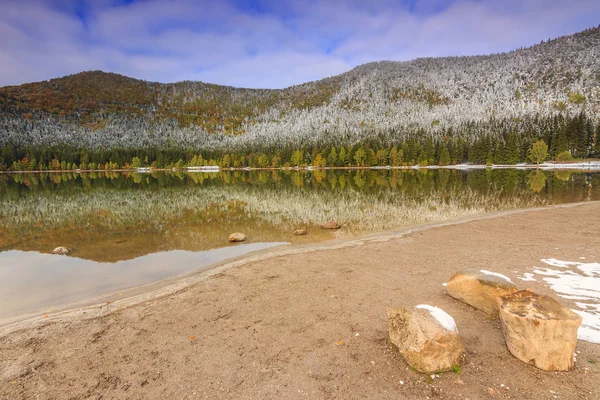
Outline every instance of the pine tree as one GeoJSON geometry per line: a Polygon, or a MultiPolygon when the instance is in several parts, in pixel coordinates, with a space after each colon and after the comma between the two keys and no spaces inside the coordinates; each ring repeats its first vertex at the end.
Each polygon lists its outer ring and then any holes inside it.
{"type": "Polygon", "coordinates": [[[303,162],[303,154],[301,150],[295,150],[292,155],[292,157],[291,162],[293,166],[302,166],[303,162]]]}
{"type": "Polygon", "coordinates": [[[517,135],[513,133],[508,135],[507,148],[507,156],[506,163],[513,165],[519,163],[521,160],[519,144],[517,135]]]}
{"type": "Polygon", "coordinates": [[[398,166],[400,165],[400,161],[398,157],[398,151],[396,147],[397,146],[393,146],[390,151],[389,154],[390,165],[393,166],[398,166]]]}
{"type": "Polygon", "coordinates": [[[344,166],[346,165],[347,157],[346,149],[343,147],[342,146],[338,155],[339,163],[340,166],[344,166]]]}
{"type": "Polygon", "coordinates": [[[388,157],[388,153],[387,149],[381,149],[376,152],[377,164],[381,166],[385,166],[389,165],[388,157]]]}
{"type": "Polygon", "coordinates": [[[365,150],[361,147],[360,147],[355,151],[354,156],[355,167],[356,166],[365,166],[366,158],[366,154],[365,150]]]}
{"type": "Polygon", "coordinates": [[[451,160],[449,151],[446,145],[442,145],[439,152],[439,159],[438,164],[441,166],[445,166],[450,165],[451,160]]]}
{"type": "Polygon", "coordinates": [[[600,155],[600,122],[596,127],[594,138],[593,156],[599,159],[600,155]]]}
{"type": "Polygon", "coordinates": [[[335,147],[332,147],[330,154],[329,152],[328,161],[327,159],[329,166],[337,166],[338,164],[338,157],[337,152],[335,147]]]}

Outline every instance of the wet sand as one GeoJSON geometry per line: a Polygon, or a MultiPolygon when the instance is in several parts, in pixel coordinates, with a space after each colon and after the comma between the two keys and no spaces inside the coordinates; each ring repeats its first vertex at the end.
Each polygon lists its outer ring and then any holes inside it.
{"type": "MultiPolygon", "coordinates": [[[[600,345],[579,341],[575,371],[561,373],[545,372],[516,360],[505,347],[499,319],[490,319],[480,312],[445,295],[442,284],[458,269],[483,268],[506,275],[521,287],[557,296],[541,282],[522,282],[516,278],[545,258],[576,261],[583,256],[589,262],[600,261],[600,202],[513,213],[416,230],[405,235],[387,234],[365,239],[265,253],[237,261],[201,275],[195,275],[138,297],[64,313],[49,313],[0,329],[0,399],[39,399],[260,398],[555,399],[600,399],[600,345]],[[424,303],[441,307],[454,317],[467,351],[467,362],[458,373],[449,372],[433,378],[411,371],[388,339],[386,309],[392,306],[411,306],[424,303]]],[[[574,306],[569,300],[558,298],[563,305],[574,306]]]]}

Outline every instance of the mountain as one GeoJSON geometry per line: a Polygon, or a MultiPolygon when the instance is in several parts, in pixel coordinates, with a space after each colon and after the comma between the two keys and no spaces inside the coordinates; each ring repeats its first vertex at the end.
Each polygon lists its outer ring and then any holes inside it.
{"type": "MultiPolygon", "coordinates": [[[[141,155],[156,160],[159,152],[169,150],[165,155],[169,162],[180,156],[185,164],[194,153],[219,162],[226,153],[243,165],[244,159],[263,153],[271,165],[273,155],[293,164],[293,152],[300,151],[298,163],[314,163],[316,155],[321,154],[325,164],[332,149],[343,147],[349,153],[363,147],[376,153],[385,148],[388,163],[392,146],[402,150],[405,162],[437,162],[444,147],[448,148],[451,162],[471,161],[485,162],[501,153],[505,163],[524,159],[528,148],[534,140],[542,139],[549,145],[552,157],[565,150],[579,157],[599,156],[600,145],[595,140],[597,125],[600,120],[600,31],[599,27],[511,52],[484,56],[425,58],[404,62],[383,61],[361,65],[344,74],[279,90],[243,89],[191,81],[168,84],[143,81],[100,71],[85,72],[47,81],[0,88],[0,144],[6,166],[26,155],[50,149],[46,157],[60,156],[80,165],[79,154],[83,151],[104,153],[102,162],[109,162],[110,153],[125,151],[129,154],[154,149],[141,155]],[[67,147],[70,155],[60,154],[67,147]]],[[[360,163],[362,155],[348,154],[351,162],[360,163]]],[[[373,155],[365,151],[365,161],[373,155]]]]}

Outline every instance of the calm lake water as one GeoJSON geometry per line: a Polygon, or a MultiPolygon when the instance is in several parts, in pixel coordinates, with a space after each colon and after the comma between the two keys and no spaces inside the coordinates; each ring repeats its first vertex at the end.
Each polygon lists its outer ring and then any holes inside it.
{"type": "Polygon", "coordinates": [[[112,292],[187,272],[256,250],[287,243],[300,244],[345,237],[432,221],[439,221],[486,212],[582,201],[600,200],[600,173],[564,171],[482,170],[462,171],[444,170],[225,171],[214,173],[108,173],[20,175],[0,174],[0,319],[112,292]],[[239,231],[245,233],[249,240],[240,245],[230,245],[227,241],[228,234],[239,231]],[[344,226],[335,232],[319,229],[319,225],[333,219],[344,226]],[[48,254],[58,245],[73,249],[68,257],[48,254]],[[307,228],[308,236],[292,236],[296,228],[307,228]]]}

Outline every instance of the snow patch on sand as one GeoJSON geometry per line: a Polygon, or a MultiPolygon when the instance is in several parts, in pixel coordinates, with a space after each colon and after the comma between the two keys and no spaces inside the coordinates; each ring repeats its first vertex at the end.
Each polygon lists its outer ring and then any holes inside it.
{"type": "Polygon", "coordinates": [[[509,282],[509,283],[513,283],[511,279],[506,276],[499,273],[489,271],[481,269],[480,272],[486,275],[499,277],[500,278],[505,280],[509,282]]]}
{"type": "Polygon", "coordinates": [[[571,266],[576,266],[581,263],[575,262],[562,261],[552,258],[548,258],[550,259],[542,259],[541,261],[548,265],[557,267],[566,268],[570,267],[571,266]]]}
{"type": "Polygon", "coordinates": [[[535,279],[535,275],[532,273],[524,273],[522,277],[516,277],[519,279],[523,281],[537,281],[537,279],[535,279]]]}
{"type": "Polygon", "coordinates": [[[534,274],[527,273],[523,274],[524,278],[518,278],[524,280],[535,280],[533,276],[538,275],[543,277],[544,282],[562,298],[581,301],[575,303],[578,308],[572,310],[582,316],[583,320],[578,332],[578,339],[594,343],[600,343],[600,263],[588,263],[565,261],[550,258],[540,260],[551,267],[556,267],[561,269],[543,268],[537,268],[533,270],[534,274]]]}
{"type": "Polygon", "coordinates": [[[585,311],[574,309],[573,311],[580,315],[582,318],[582,324],[578,330],[578,339],[593,343],[600,343],[600,305],[595,305],[597,309],[590,311],[585,311]]]}
{"type": "Polygon", "coordinates": [[[428,305],[422,305],[417,305],[415,308],[427,310],[438,323],[445,329],[449,331],[458,332],[456,324],[454,320],[451,316],[441,309],[437,307],[428,305]]]}

